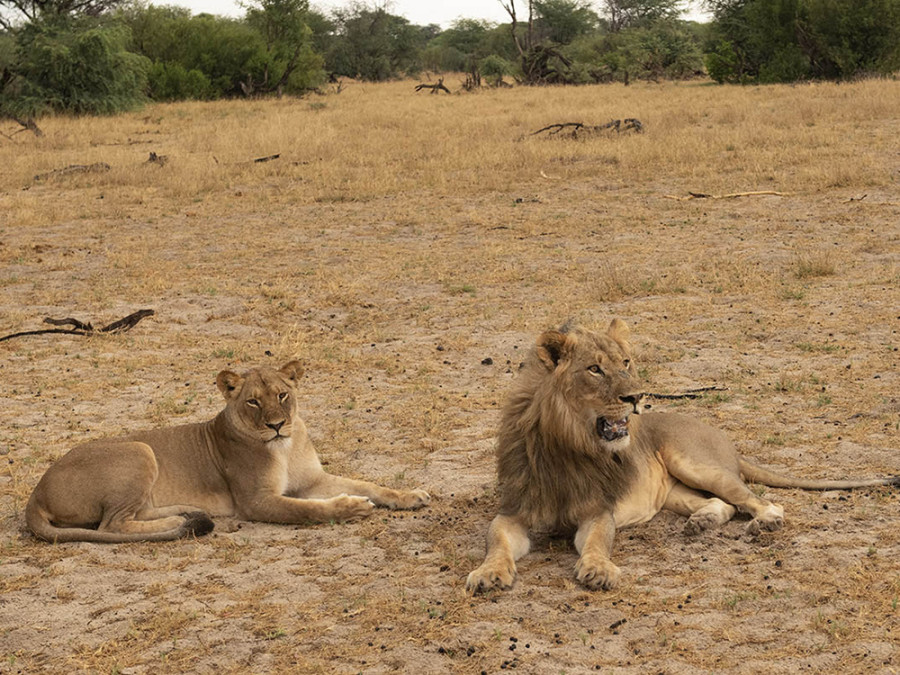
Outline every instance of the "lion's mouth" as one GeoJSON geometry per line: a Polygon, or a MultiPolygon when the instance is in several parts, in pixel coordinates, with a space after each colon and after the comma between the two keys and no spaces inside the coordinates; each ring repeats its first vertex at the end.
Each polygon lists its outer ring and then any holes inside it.
{"type": "Polygon", "coordinates": [[[603,417],[599,416],[596,423],[597,431],[601,438],[606,441],[611,442],[626,437],[628,434],[627,421],[628,423],[628,416],[616,421],[610,422],[603,417]]]}

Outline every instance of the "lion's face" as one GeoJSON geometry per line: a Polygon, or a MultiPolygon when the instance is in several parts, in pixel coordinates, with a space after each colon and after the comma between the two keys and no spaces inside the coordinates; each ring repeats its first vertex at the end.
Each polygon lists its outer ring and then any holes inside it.
{"type": "Polygon", "coordinates": [[[552,374],[553,385],[564,397],[570,409],[575,412],[575,424],[585,425],[584,432],[595,435],[601,447],[613,452],[625,450],[630,445],[629,418],[634,413],[639,413],[642,394],[628,341],[629,329],[623,321],[615,318],[605,333],[597,333],[581,328],[564,331],[548,331],[541,335],[536,352],[539,359],[552,374]]]}
{"type": "Polygon", "coordinates": [[[225,370],[217,375],[217,385],[227,401],[227,414],[236,430],[249,438],[266,443],[283,440],[290,437],[293,431],[293,423],[297,413],[296,384],[303,371],[298,361],[291,361],[278,370],[270,368],[258,368],[241,375],[225,370]]]}

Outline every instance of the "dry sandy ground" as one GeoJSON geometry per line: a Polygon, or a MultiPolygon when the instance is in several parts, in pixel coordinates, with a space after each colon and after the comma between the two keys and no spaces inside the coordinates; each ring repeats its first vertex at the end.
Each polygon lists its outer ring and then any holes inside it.
{"type": "MultiPolygon", "coordinates": [[[[898,474],[898,346],[900,215],[897,147],[880,149],[894,182],[812,189],[790,195],[680,201],[664,197],[704,188],[684,174],[635,185],[599,170],[595,179],[555,181],[537,176],[501,190],[290,204],[261,208],[147,205],[142,211],[101,211],[90,221],[51,220],[35,227],[0,226],[0,333],[39,328],[43,316],[80,318],[101,325],[145,306],[157,311],[127,334],[100,337],[34,336],[0,343],[0,546],[0,672],[205,673],[493,673],[512,669],[527,673],[894,673],[900,670],[900,493],[887,489],[816,493],[769,489],[764,494],[785,506],[785,529],[751,538],[740,519],[694,538],[682,534],[683,519],[668,513],[618,534],[613,559],[624,570],[621,585],[611,592],[587,592],[573,582],[576,554],[569,540],[540,535],[511,591],[466,598],[464,578],[481,560],[486,527],[494,513],[493,433],[505,392],[536,333],[571,316],[600,327],[617,315],[631,323],[648,390],[664,393],[717,384],[728,391],[666,407],[701,416],[727,430],[742,452],[767,465],[804,476],[861,476],[898,474]],[[327,469],[399,487],[425,487],[435,498],[422,512],[380,512],[357,523],[298,527],[221,520],[207,538],[150,545],[42,544],[25,533],[21,509],[48,463],[78,440],[136,428],[208,419],[222,406],[213,382],[217,370],[280,363],[296,356],[305,362],[303,412],[327,469]]],[[[74,187],[64,182],[32,185],[48,200],[65,200],[92,186],[85,178],[74,187]]],[[[4,185],[7,201],[20,186],[4,185]]]]}

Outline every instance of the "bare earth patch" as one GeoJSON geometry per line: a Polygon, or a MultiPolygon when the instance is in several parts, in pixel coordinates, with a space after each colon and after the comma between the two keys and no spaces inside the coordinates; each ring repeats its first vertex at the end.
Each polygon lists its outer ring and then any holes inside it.
{"type": "Polygon", "coordinates": [[[668,513],[618,534],[613,559],[624,571],[619,588],[589,593],[575,584],[573,543],[545,535],[521,563],[513,590],[470,598],[464,594],[465,577],[481,560],[486,527],[495,512],[493,437],[503,397],[534,337],[571,316],[599,327],[618,315],[630,323],[649,390],[668,393],[713,384],[728,388],[697,400],[653,407],[696,414],[727,430],[743,453],[768,466],[803,476],[841,477],[900,474],[898,337],[900,216],[896,145],[898,82],[841,85],[739,89],[681,85],[497,91],[468,96],[414,98],[411,83],[355,86],[317,106],[288,101],[160,106],[112,120],[47,120],[43,140],[20,135],[0,147],[0,334],[40,328],[43,317],[74,317],[100,326],[147,306],[157,313],[121,335],[25,337],[0,343],[0,673],[101,672],[491,673],[512,669],[529,673],[892,673],[900,669],[900,493],[887,489],[819,493],[766,488],[766,496],[785,506],[785,529],[750,538],[741,519],[693,538],[682,534],[683,519],[668,513]],[[222,407],[213,381],[217,371],[296,359],[305,363],[303,417],[329,470],[395,487],[425,487],[435,498],[422,512],[387,512],[351,524],[293,527],[220,519],[211,536],[168,544],[40,544],[24,530],[23,504],[48,464],[82,439],[209,418],[222,407]],[[523,134],[560,121],[600,122],[640,117],[644,133],[577,140],[522,139],[523,134]],[[108,161],[110,172],[35,181],[34,176],[71,164],[108,161]],[[765,190],[785,193],[724,199],[666,198],[765,190]],[[151,149],[171,158],[164,167],[142,164],[151,149]],[[245,160],[278,152],[283,158],[254,167],[245,160]]]}

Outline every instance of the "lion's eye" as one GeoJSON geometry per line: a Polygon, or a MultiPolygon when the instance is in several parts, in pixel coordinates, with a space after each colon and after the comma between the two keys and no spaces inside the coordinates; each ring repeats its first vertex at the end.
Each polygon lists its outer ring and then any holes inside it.
{"type": "Polygon", "coordinates": [[[592,373],[601,375],[604,373],[603,372],[599,365],[594,364],[588,367],[587,370],[592,373]]]}
{"type": "Polygon", "coordinates": [[[284,402],[288,397],[288,393],[286,392],[283,392],[279,393],[278,398],[280,402],[284,402]]]}
{"type": "Polygon", "coordinates": [[[245,402],[248,406],[256,408],[260,408],[260,405],[258,400],[254,399],[249,399],[245,402]]]}

